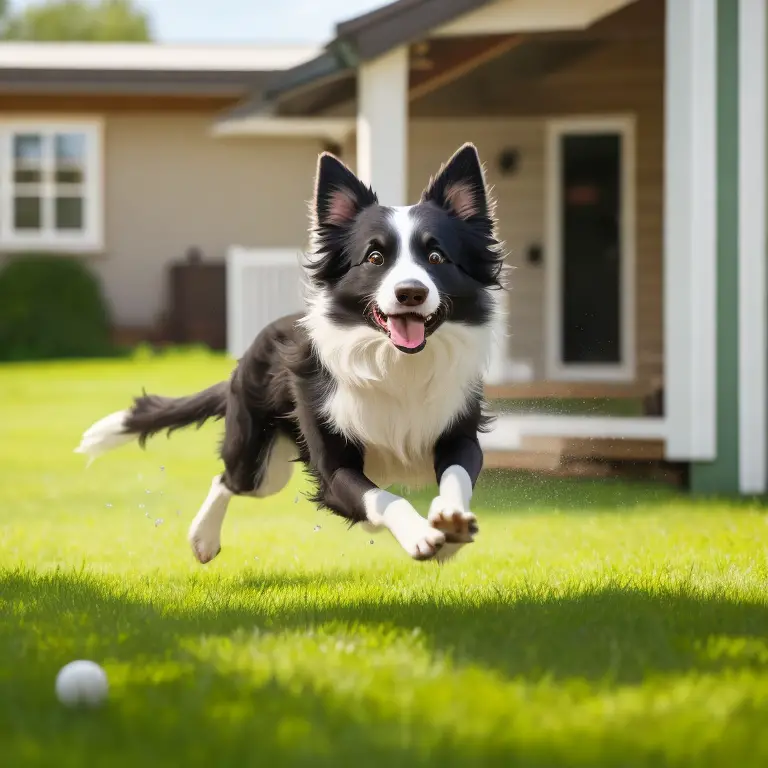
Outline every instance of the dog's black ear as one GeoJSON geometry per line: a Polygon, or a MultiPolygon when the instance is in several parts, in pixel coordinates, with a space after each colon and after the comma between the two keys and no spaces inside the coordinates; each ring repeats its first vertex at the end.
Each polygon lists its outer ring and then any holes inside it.
{"type": "Polygon", "coordinates": [[[483,171],[476,147],[471,143],[466,143],[447,161],[430,181],[421,198],[422,202],[431,201],[460,219],[467,221],[474,219],[488,219],[490,215],[490,205],[483,171]]]}
{"type": "Polygon", "coordinates": [[[370,188],[363,184],[351,170],[332,154],[325,152],[320,155],[317,170],[313,211],[317,226],[321,228],[347,226],[364,208],[377,203],[377,197],[370,188]]]}

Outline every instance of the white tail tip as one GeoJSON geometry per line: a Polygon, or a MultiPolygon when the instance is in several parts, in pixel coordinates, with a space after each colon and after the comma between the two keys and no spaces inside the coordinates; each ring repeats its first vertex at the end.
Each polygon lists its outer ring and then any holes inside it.
{"type": "Polygon", "coordinates": [[[111,414],[94,423],[82,436],[80,445],[75,449],[75,453],[86,454],[89,458],[89,464],[98,457],[107,452],[133,441],[136,436],[124,431],[125,421],[129,411],[120,411],[111,414]]]}

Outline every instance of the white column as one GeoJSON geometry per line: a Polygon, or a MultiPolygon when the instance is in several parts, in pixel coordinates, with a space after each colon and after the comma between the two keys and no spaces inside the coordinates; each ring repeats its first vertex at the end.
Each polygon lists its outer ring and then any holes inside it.
{"type": "Polygon", "coordinates": [[[408,92],[409,58],[407,46],[402,46],[379,58],[361,65],[358,72],[357,163],[357,173],[361,179],[372,186],[382,205],[399,206],[408,204],[407,164],[408,158],[408,92]]]}
{"type": "Polygon", "coordinates": [[[768,404],[768,382],[766,358],[768,351],[766,292],[768,285],[766,271],[766,70],[768,63],[766,56],[766,0],[740,0],[739,15],[739,316],[739,480],[741,493],[764,493],[767,489],[766,475],[768,468],[767,448],[768,422],[766,411],[768,404]]]}
{"type": "Polygon", "coordinates": [[[716,455],[716,273],[717,269],[716,150],[716,0],[675,0],[666,2],[665,146],[664,231],[664,340],[665,412],[668,425],[667,458],[674,460],[713,460],[716,455]]]}

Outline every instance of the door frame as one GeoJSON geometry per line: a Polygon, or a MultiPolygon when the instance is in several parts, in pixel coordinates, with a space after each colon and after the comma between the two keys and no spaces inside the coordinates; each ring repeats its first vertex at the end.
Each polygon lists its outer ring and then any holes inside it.
{"type": "Polygon", "coordinates": [[[635,380],[636,370],[635,292],[636,288],[635,155],[635,117],[631,115],[597,115],[593,116],[571,116],[547,121],[545,157],[545,220],[546,224],[545,245],[545,295],[544,308],[546,373],[548,379],[564,381],[595,381],[618,382],[635,380]],[[621,173],[620,325],[622,360],[617,364],[594,364],[564,363],[562,359],[562,309],[561,294],[563,270],[563,256],[561,247],[562,215],[560,204],[562,158],[560,140],[562,136],[572,134],[596,134],[604,131],[617,132],[622,136],[621,173]]]}

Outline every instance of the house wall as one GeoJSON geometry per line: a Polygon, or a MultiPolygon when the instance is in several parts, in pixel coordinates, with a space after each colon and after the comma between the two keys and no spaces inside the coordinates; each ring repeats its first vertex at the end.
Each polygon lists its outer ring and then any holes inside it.
{"type": "Polygon", "coordinates": [[[238,244],[266,247],[306,247],[307,201],[311,196],[319,143],[311,140],[239,139],[213,138],[209,133],[216,113],[143,113],[115,112],[105,114],[105,158],[106,252],[89,258],[101,278],[117,325],[147,327],[155,323],[168,304],[166,269],[171,261],[183,258],[188,247],[197,245],[208,259],[223,259],[229,245],[238,244]]]}
{"type": "Polygon", "coordinates": [[[545,139],[547,118],[588,115],[635,115],[636,125],[636,297],[637,381],[650,382],[662,373],[662,253],[664,44],[660,38],[604,44],[558,72],[531,80],[518,78],[506,68],[503,57],[413,104],[409,156],[412,200],[421,191],[428,177],[462,142],[474,140],[487,167],[488,180],[494,189],[501,232],[510,253],[508,261],[513,267],[510,300],[510,355],[531,362],[536,379],[545,379],[544,322],[546,251],[541,265],[526,262],[527,247],[545,242],[545,139]],[[501,176],[495,164],[500,151],[509,146],[521,150],[519,172],[512,176],[501,176]]]}
{"type": "Polygon", "coordinates": [[[490,118],[491,119],[413,120],[411,125],[409,199],[417,200],[429,179],[460,145],[467,141],[474,142],[486,167],[487,179],[492,188],[499,225],[499,234],[509,252],[508,263],[515,268],[511,275],[511,292],[508,296],[511,311],[509,349],[512,358],[531,362],[536,378],[544,378],[544,284],[542,268],[525,265],[525,250],[530,245],[543,245],[545,215],[544,159],[545,127],[542,119],[490,118]],[[518,173],[513,176],[502,176],[496,171],[493,160],[508,145],[520,149],[522,161],[518,173]]]}

